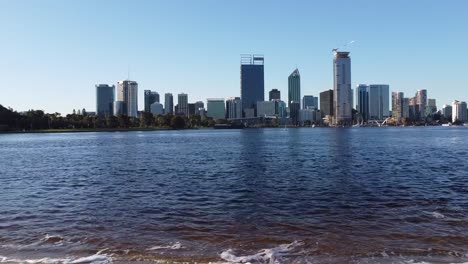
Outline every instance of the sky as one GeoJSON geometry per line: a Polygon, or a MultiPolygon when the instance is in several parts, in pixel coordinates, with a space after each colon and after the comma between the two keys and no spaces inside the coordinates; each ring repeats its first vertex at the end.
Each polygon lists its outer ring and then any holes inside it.
{"type": "Polygon", "coordinates": [[[116,85],[117,81],[129,78],[139,83],[139,109],[143,109],[143,90],[155,90],[163,97],[163,93],[187,93],[190,102],[212,98],[225,98],[240,95],[240,54],[263,54],[265,58],[265,98],[271,89],[278,88],[284,101],[287,97],[287,77],[296,67],[300,70],[302,95],[317,95],[333,86],[333,48],[351,52],[353,87],[361,83],[390,84],[390,90],[404,92],[406,97],[413,96],[418,89],[428,89],[428,98],[436,98],[438,108],[455,100],[468,101],[467,63],[468,55],[465,49],[468,45],[468,1],[462,0],[402,0],[382,1],[366,0],[340,1],[281,1],[243,0],[229,1],[207,0],[127,0],[82,0],[78,1],[50,0],[0,0],[0,74],[2,81],[0,88],[0,104],[21,111],[39,109],[49,112],[71,113],[74,108],[95,111],[96,99],[95,84],[103,83],[116,85]]]}

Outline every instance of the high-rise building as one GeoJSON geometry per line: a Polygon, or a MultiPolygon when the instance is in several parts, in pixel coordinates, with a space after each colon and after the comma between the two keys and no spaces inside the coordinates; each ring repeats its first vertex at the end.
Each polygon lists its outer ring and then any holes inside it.
{"type": "Polygon", "coordinates": [[[417,106],[417,114],[416,118],[419,120],[425,120],[426,115],[427,99],[427,90],[424,89],[416,91],[415,102],[417,106]]]}
{"type": "Polygon", "coordinates": [[[364,121],[367,121],[369,117],[369,86],[365,84],[359,84],[356,89],[356,100],[357,102],[356,109],[361,115],[364,121]]]}
{"type": "Polygon", "coordinates": [[[202,101],[198,101],[196,102],[195,103],[195,115],[200,115],[200,109],[203,108],[204,108],[204,102],[202,101]]]}
{"type": "Polygon", "coordinates": [[[452,104],[452,122],[464,122],[468,121],[467,112],[467,104],[466,102],[462,102],[455,100],[452,104]]]}
{"type": "Polygon", "coordinates": [[[318,97],[315,97],[311,95],[304,95],[302,101],[302,108],[304,109],[313,108],[318,109],[318,97]]]}
{"type": "Polygon", "coordinates": [[[242,118],[242,105],[240,97],[231,97],[226,100],[226,118],[229,119],[233,119],[242,118]]]}
{"type": "Polygon", "coordinates": [[[333,107],[334,99],[334,91],[332,90],[326,90],[328,91],[321,92],[320,95],[320,109],[323,115],[325,116],[330,115],[328,116],[333,116],[334,114],[334,105],[333,107]]]}
{"type": "Polygon", "coordinates": [[[115,91],[115,86],[110,86],[106,84],[97,84],[96,86],[95,84],[96,90],[96,114],[100,117],[113,115],[113,104],[115,96],[114,97],[115,91]]]}
{"type": "Polygon", "coordinates": [[[378,120],[383,120],[389,117],[389,85],[375,84],[369,84],[369,119],[378,120]]]}
{"type": "Polygon", "coordinates": [[[226,116],[225,107],[225,103],[224,99],[207,99],[207,116],[212,118],[215,119],[224,119],[226,116]]]}
{"type": "Polygon", "coordinates": [[[150,112],[151,110],[151,105],[156,102],[158,102],[159,104],[160,98],[159,93],[149,90],[145,90],[144,93],[144,111],[146,112],[150,112]]]}
{"type": "Polygon", "coordinates": [[[275,116],[276,112],[276,101],[260,101],[262,102],[257,102],[257,115],[258,117],[275,116]]]}
{"type": "Polygon", "coordinates": [[[188,116],[189,113],[188,108],[188,95],[184,93],[180,93],[182,94],[178,94],[178,110],[176,114],[181,114],[187,116],[188,116]]]}
{"type": "Polygon", "coordinates": [[[259,101],[264,101],[264,57],[257,55],[241,55],[241,88],[241,97],[243,116],[248,117],[256,114],[256,103],[259,101]]]}
{"type": "Polygon", "coordinates": [[[408,118],[410,117],[409,110],[409,98],[404,98],[403,101],[403,105],[402,110],[403,108],[402,112],[403,118],[408,118]]]}
{"type": "Polygon", "coordinates": [[[117,116],[122,115],[126,115],[126,109],[127,111],[126,103],[123,101],[115,101],[113,104],[113,115],[117,116]]]}
{"type": "Polygon", "coordinates": [[[300,106],[300,102],[291,101],[289,109],[290,113],[290,116],[289,116],[291,120],[293,125],[299,125],[299,116],[300,106]]]}
{"type": "Polygon", "coordinates": [[[174,112],[174,106],[173,97],[172,93],[166,93],[165,96],[164,108],[165,114],[173,114],[174,112]]]}
{"type": "Polygon", "coordinates": [[[427,99],[426,116],[431,115],[437,112],[436,99],[427,99]]]}
{"type": "Polygon", "coordinates": [[[351,80],[351,60],[349,56],[349,52],[343,52],[335,51],[334,62],[334,92],[333,94],[334,98],[333,102],[334,108],[334,117],[333,121],[335,125],[350,125],[352,122],[352,103],[351,80]]]}
{"type": "Polygon", "coordinates": [[[443,105],[441,113],[443,114],[441,115],[448,119],[449,117],[451,120],[452,114],[452,106],[450,105],[444,104],[446,105],[443,105]]]}
{"type": "Polygon", "coordinates": [[[400,121],[404,116],[403,115],[404,97],[404,93],[402,92],[392,92],[392,116],[396,121],[400,121]]]}
{"type": "Polygon", "coordinates": [[[277,89],[272,89],[269,93],[269,101],[274,100],[279,100],[281,99],[281,95],[279,90],[277,89]]]}
{"type": "Polygon", "coordinates": [[[150,111],[154,116],[161,115],[164,113],[164,108],[162,104],[158,102],[154,102],[156,103],[151,104],[150,109],[150,111]]]}
{"type": "Polygon", "coordinates": [[[124,81],[119,81],[117,87],[117,99],[118,101],[122,101],[125,103],[126,109],[124,114],[128,115],[130,117],[138,117],[138,86],[137,82],[128,80],[122,80],[124,81]]]}
{"type": "Polygon", "coordinates": [[[296,102],[300,104],[301,96],[300,74],[297,68],[289,75],[288,80],[288,106],[291,110],[291,104],[292,102],[296,102]]]}
{"type": "Polygon", "coordinates": [[[196,110],[195,105],[195,103],[189,103],[188,106],[188,116],[196,115],[195,114],[196,110]]]}
{"type": "Polygon", "coordinates": [[[278,117],[284,119],[282,118],[287,118],[287,106],[285,102],[280,100],[276,100],[276,113],[275,113],[278,117]]]}

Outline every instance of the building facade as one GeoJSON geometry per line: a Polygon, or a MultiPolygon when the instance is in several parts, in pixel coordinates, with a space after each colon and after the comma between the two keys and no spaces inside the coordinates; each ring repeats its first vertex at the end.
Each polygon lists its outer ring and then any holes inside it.
{"type": "Polygon", "coordinates": [[[328,115],[329,116],[333,116],[334,114],[334,105],[333,107],[334,99],[334,92],[333,90],[329,90],[320,93],[320,109],[324,117],[328,115]]]}
{"type": "Polygon", "coordinates": [[[156,102],[160,103],[160,98],[159,93],[155,92],[157,91],[145,90],[144,93],[144,111],[146,112],[150,112],[151,110],[151,105],[156,102]]]}
{"type": "Polygon", "coordinates": [[[369,119],[376,120],[383,120],[389,117],[389,85],[383,84],[369,84],[369,119]]]}
{"type": "Polygon", "coordinates": [[[242,118],[242,105],[240,97],[231,97],[226,99],[226,119],[235,119],[242,118]]]}
{"type": "Polygon", "coordinates": [[[118,101],[122,101],[124,102],[126,107],[125,112],[124,114],[129,116],[130,117],[138,117],[138,86],[137,82],[128,80],[122,80],[124,81],[119,81],[117,85],[117,99],[118,101]]]}
{"type": "Polygon", "coordinates": [[[334,62],[333,60],[334,83],[334,92],[333,94],[334,98],[333,102],[334,108],[334,112],[333,125],[352,125],[352,103],[351,80],[351,60],[349,56],[349,52],[343,52],[335,51],[334,62]]]}
{"type": "Polygon", "coordinates": [[[356,105],[356,109],[361,115],[364,121],[367,121],[369,117],[369,89],[368,85],[364,84],[359,84],[356,88],[356,100],[357,104],[356,105]]]}
{"type": "Polygon", "coordinates": [[[150,112],[155,116],[159,115],[163,115],[164,111],[164,107],[161,103],[157,102],[156,102],[152,104],[151,104],[150,108],[150,112]]]}
{"type": "Polygon", "coordinates": [[[200,109],[204,109],[204,102],[202,101],[199,101],[195,102],[195,115],[200,115],[200,109]]]}
{"type": "Polygon", "coordinates": [[[165,114],[173,114],[174,112],[174,102],[172,93],[166,93],[165,96],[164,108],[165,114]]]}
{"type": "Polygon", "coordinates": [[[437,112],[436,99],[427,99],[426,116],[432,115],[437,112]]]}
{"type": "Polygon", "coordinates": [[[207,116],[212,118],[215,119],[225,119],[226,115],[225,108],[225,103],[224,99],[207,99],[207,116]]]}
{"type": "Polygon", "coordinates": [[[467,104],[466,102],[462,102],[455,100],[452,104],[452,122],[464,122],[468,121],[467,110],[467,104]]]}
{"type": "Polygon", "coordinates": [[[179,95],[178,93],[178,103],[177,105],[178,107],[176,115],[177,114],[188,116],[189,112],[188,107],[188,95],[184,93],[180,93],[179,95]]]}
{"type": "Polygon", "coordinates": [[[422,121],[423,119],[424,121],[426,116],[427,98],[427,90],[423,89],[417,91],[415,97],[415,104],[417,105],[416,110],[417,110],[415,118],[422,121]]]}
{"type": "Polygon", "coordinates": [[[269,93],[269,101],[274,100],[279,100],[281,99],[281,95],[279,90],[277,89],[272,89],[269,93]]]}
{"type": "Polygon", "coordinates": [[[268,117],[275,116],[276,114],[276,101],[260,101],[262,102],[257,102],[257,116],[260,117],[268,117]]]}
{"type": "Polygon", "coordinates": [[[100,117],[110,116],[113,115],[113,105],[115,98],[115,86],[110,86],[106,84],[97,84],[96,86],[95,84],[96,90],[96,115],[100,117]]]}
{"type": "Polygon", "coordinates": [[[248,117],[256,114],[256,103],[259,101],[264,101],[264,57],[257,55],[242,55],[241,58],[241,77],[240,75],[241,80],[240,85],[241,83],[241,97],[243,116],[248,117]]]}
{"type": "Polygon", "coordinates": [[[318,109],[318,97],[315,97],[311,95],[304,95],[302,99],[302,108],[304,109],[313,108],[318,109]]]}
{"type": "Polygon", "coordinates": [[[443,117],[447,118],[445,119],[448,119],[450,118],[451,121],[452,113],[452,106],[450,105],[444,104],[446,105],[443,105],[441,113],[443,117]]]}
{"type": "Polygon", "coordinates": [[[291,103],[295,102],[300,104],[301,98],[301,89],[300,74],[297,68],[289,75],[288,80],[288,106],[291,110],[291,103]]]}
{"type": "Polygon", "coordinates": [[[402,92],[392,92],[392,118],[393,116],[394,120],[399,121],[404,117],[403,113],[404,103],[404,93],[402,92]]]}

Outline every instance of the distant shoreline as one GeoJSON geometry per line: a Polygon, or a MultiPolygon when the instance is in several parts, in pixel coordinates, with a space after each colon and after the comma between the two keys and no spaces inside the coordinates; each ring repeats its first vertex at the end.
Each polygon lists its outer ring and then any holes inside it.
{"type": "MultiPolygon", "coordinates": [[[[0,131],[0,134],[23,134],[54,133],[78,133],[101,132],[132,132],[139,131],[137,132],[154,131],[184,130],[223,130],[240,129],[238,128],[216,129],[211,127],[189,128],[179,129],[175,129],[168,127],[163,127],[159,128],[119,128],[111,129],[107,128],[97,129],[93,128],[87,129],[47,129],[43,130],[15,131],[0,131]]],[[[241,128],[244,129],[256,129],[271,128],[275,129],[294,128],[356,128],[354,127],[335,127],[331,126],[301,127],[293,127],[288,126],[284,127],[255,127],[241,128]]],[[[406,126],[403,128],[420,127],[443,127],[441,126],[406,126]]],[[[362,128],[383,128],[376,126],[362,126],[362,128]]],[[[460,126],[449,126],[452,127],[466,127],[462,125],[460,126]]],[[[386,127],[402,127],[400,126],[383,126],[386,127]]]]}

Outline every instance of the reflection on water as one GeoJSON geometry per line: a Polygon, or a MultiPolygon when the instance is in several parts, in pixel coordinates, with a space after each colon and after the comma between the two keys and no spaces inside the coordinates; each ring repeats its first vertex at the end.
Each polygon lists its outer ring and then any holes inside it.
{"type": "Polygon", "coordinates": [[[110,261],[226,262],[282,263],[459,263],[468,261],[468,219],[467,142],[468,130],[463,128],[353,128],[349,129],[266,129],[100,133],[0,135],[0,187],[0,262],[59,263],[104,263],[110,261]]]}

